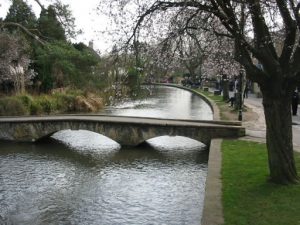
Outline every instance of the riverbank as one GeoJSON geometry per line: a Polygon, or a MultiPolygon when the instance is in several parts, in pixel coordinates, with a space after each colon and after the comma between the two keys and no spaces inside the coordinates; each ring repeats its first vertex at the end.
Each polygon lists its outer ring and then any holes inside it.
{"type": "Polygon", "coordinates": [[[76,112],[83,112],[87,113],[92,112],[96,112],[103,108],[105,103],[103,98],[98,95],[94,93],[86,92],[79,90],[63,90],[61,91],[55,91],[50,94],[34,95],[26,94],[22,94],[10,96],[4,96],[0,98],[0,116],[10,116],[33,115],[58,114],[76,112]]]}
{"type": "MultiPolygon", "coordinates": [[[[246,137],[242,138],[244,140],[214,140],[210,150],[209,167],[206,188],[205,204],[203,214],[202,225],[217,225],[226,224],[230,225],[253,224],[262,224],[266,225],[271,224],[297,224],[300,220],[297,212],[300,210],[300,206],[298,197],[300,193],[299,185],[293,185],[287,186],[277,185],[267,182],[268,172],[268,167],[267,152],[265,143],[265,126],[263,110],[261,104],[254,104],[250,101],[246,99],[246,109],[243,113],[243,124],[246,128],[246,137]]],[[[200,92],[215,101],[219,108],[222,119],[233,119],[237,118],[238,114],[222,101],[222,96],[215,96],[210,92],[200,92]]],[[[296,167],[300,170],[300,154],[295,152],[296,167]]],[[[294,143],[295,150],[297,151],[297,143],[294,143]]],[[[297,127],[293,127],[294,134],[297,127]]]]}
{"type": "Polygon", "coordinates": [[[98,90],[94,89],[89,90],[85,88],[81,89],[71,88],[70,87],[54,89],[49,93],[37,94],[23,93],[25,94],[13,94],[9,95],[0,93],[0,116],[17,116],[42,115],[57,114],[80,113],[99,113],[105,106],[114,105],[125,100],[131,99],[134,100],[140,99],[146,96],[149,96],[150,92],[147,88],[142,88],[133,92],[126,84],[118,87],[112,86],[104,88],[98,90]]]}
{"type": "MultiPolygon", "coordinates": [[[[201,93],[203,95],[215,102],[220,112],[220,119],[223,120],[238,120],[238,111],[234,110],[234,108],[229,106],[231,105],[230,104],[223,101],[223,97],[220,95],[215,95],[211,92],[207,91],[201,91],[199,89],[195,91],[197,91],[201,93]]],[[[246,104],[243,110],[243,122],[252,121],[257,120],[259,116],[252,108],[247,105],[246,104]]]]}

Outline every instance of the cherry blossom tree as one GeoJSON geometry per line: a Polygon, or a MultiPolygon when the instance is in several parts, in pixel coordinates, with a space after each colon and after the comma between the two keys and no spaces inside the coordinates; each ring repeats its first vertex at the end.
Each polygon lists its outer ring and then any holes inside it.
{"type": "Polygon", "coordinates": [[[200,29],[202,25],[199,21],[205,21],[208,25],[217,20],[223,25],[223,31],[213,27],[209,28],[217,34],[231,38],[234,44],[234,57],[245,69],[247,78],[259,84],[263,97],[263,103],[267,128],[266,139],[267,143],[270,180],[277,183],[285,184],[299,182],[294,160],[292,134],[291,99],[292,93],[300,80],[300,40],[299,36],[300,30],[300,3],[295,0],[232,0],[228,1],[220,0],[179,0],[163,1],[153,0],[149,1],[135,0],[114,0],[109,2],[111,13],[118,12],[114,18],[118,21],[123,21],[122,28],[122,39],[127,39],[127,44],[140,38],[149,41],[155,36],[161,37],[165,35],[173,22],[173,18],[186,11],[190,11],[187,17],[182,17],[186,30],[200,29]],[[127,20],[122,20],[122,14],[126,16],[127,20]],[[130,25],[129,21],[135,21],[130,25]],[[114,11],[117,6],[118,10],[114,11]]]}
{"type": "Polygon", "coordinates": [[[35,73],[29,67],[31,62],[29,58],[28,50],[28,46],[26,46],[26,42],[21,39],[4,33],[0,33],[0,84],[4,85],[8,83],[12,83],[15,90],[17,94],[25,92],[25,86],[31,82],[35,75],[35,73]]]}

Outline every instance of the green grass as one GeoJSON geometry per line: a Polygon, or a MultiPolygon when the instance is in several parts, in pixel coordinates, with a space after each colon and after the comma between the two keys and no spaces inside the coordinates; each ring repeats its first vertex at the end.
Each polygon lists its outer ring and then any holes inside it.
{"type": "Polygon", "coordinates": [[[230,120],[224,113],[225,110],[230,111],[232,110],[230,109],[229,109],[228,105],[229,104],[224,101],[223,100],[223,96],[219,95],[214,95],[214,94],[210,92],[197,89],[194,90],[202,94],[208,98],[212,101],[216,103],[216,104],[220,110],[220,119],[223,120],[230,120]]]}
{"type": "Polygon", "coordinates": [[[219,105],[223,105],[226,104],[223,100],[223,96],[219,95],[214,95],[214,94],[210,92],[197,89],[194,89],[194,90],[199,92],[209,98],[213,101],[219,106],[219,105]]]}
{"type": "MultiPolygon", "coordinates": [[[[235,140],[224,140],[222,146],[223,161],[222,163],[223,197],[224,216],[226,225],[300,225],[300,185],[292,185],[286,186],[278,185],[267,182],[269,171],[268,172],[266,145],[259,143],[235,140]]],[[[295,156],[298,172],[300,168],[300,154],[295,152],[295,156]]]]}

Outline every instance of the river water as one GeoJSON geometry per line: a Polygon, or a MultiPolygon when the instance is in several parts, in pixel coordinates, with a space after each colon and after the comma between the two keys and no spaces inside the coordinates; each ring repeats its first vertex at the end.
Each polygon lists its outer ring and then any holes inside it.
{"type": "MultiPolygon", "coordinates": [[[[152,224],[163,225],[200,224],[203,204],[205,182],[207,171],[207,153],[202,144],[194,140],[182,137],[160,137],[149,140],[147,145],[136,148],[122,148],[115,142],[101,135],[87,131],[72,131],[68,130],[58,132],[50,139],[42,143],[32,144],[0,142],[0,224],[41,225],[49,224],[58,225],[94,225],[141,225],[152,224]]],[[[212,112],[206,103],[198,97],[184,90],[168,87],[159,87],[153,88],[147,87],[151,95],[141,100],[123,102],[105,109],[102,114],[182,119],[212,119],[212,112]]]]}

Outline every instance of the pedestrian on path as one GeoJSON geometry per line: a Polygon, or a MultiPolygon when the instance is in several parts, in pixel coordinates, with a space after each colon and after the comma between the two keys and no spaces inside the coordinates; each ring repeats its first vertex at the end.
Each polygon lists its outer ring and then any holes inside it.
{"type": "Polygon", "coordinates": [[[249,81],[246,81],[245,87],[243,95],[244,100],[246,98],[248,98],[248,94],[250,89],[250,85],[249,81]]]}
{"type": "Polygon", "coordinates": [[[299,97],[298,90],[296,90],[293,92],[292,101],[292,111],[293,115],[297,115],[297,111],[298,107],[299,97]]]}
{"type": "Polygon", "coordinates": [[[231,97],[225,102],[228,103],[230,102],[230,106],[233,107],[235,102],[235,97],[233,97],[235,96],[231,97]]]}

